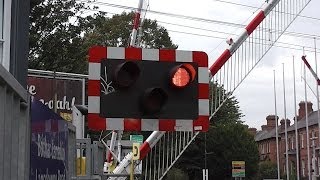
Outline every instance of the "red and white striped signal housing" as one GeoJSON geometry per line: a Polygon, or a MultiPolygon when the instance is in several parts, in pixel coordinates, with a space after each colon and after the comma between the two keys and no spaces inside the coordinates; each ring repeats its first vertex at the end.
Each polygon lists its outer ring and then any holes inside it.
{"type": "Polygon", "coordinates": [[[208,131],[209,125],[209,81],[208,58],[206,53],[197,51],[187,51],[163,49],[153,49],[94,46],[90,48],[89,53],[88,107],[88,125],[91,130],[112,130],[135,131],[208,131]]]}

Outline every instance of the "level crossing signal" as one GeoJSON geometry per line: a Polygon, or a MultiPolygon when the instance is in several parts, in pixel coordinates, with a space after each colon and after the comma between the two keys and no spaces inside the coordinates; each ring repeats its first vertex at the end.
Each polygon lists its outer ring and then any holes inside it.
{"type": "MultiPolygon", "coordinates": [[[[194,119],[198,117],[198,93],[197,64],[192,62],[187,63],[181,62],[140,61],[136,60],[132,61],[113,59],[104,59],[101,63],[101,77],[109,81],[105,83],[113,87],[113,91],[101,95],[100,113],[101,117],[118,118],[118,117],[135,118],[160,119],[194,119]]],[[[103,90],[103,84],[101,84],[103,90]]]]}
{"type": "MultiPolygon", "coordinates": [[[[88,101],[89,111],[89,115],[95,119],[105,120],[101,128],[94,125],[94,129],[126,130],[126,125],[134,120],[141,121],[134,126],[141,126],[128,129],[133,130],[166,130],[160,127],[166,121],[173,126],[173,130],[179,130],[176,121],[180,120],[178,124],[183,131],[185,124],[188,124],[190,130],[198,130],[203,131],[203,124],[208,124],[209,106],[209,87],[208,83],[209,79],[207,65],[206,53],[200,52],[154,49],[128,48],[98,47],[98,51],[97,47],[91,50],[89,66],[88,101]],[[201,115],[201,123],[192,123],[198,120],[201,115]],[[143,129],[142,126],[154,127],[150,129],[143,129]],[[201,61],[200,57],[206,57],[201,61]],[[143,123],[148,123],[148,125],[143,125],[143,123]],[[185,123],[190,120],[191,123],[185,123]],[[154,129],[155,126],[160,129],[154,129]]],[[[89,128],[91,123],[89,117],[89,128]]]]}

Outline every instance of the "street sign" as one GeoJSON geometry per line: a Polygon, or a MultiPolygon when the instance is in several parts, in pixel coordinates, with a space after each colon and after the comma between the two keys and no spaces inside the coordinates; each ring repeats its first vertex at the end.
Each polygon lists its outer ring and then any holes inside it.
{"type": "Polygon", "coordinates": [[[132,145],[133,149],[132,148],[133,153],[133,159],[131,160],[139,160],[140,158],[140,144],[138,143],[133,143],[133,147],[132,145]]]}
{"type": "Polygon", "coordinates": [[[245,161],[232,161],[232,177],[245,177],[245,161]]]}
{"type": "Polygon", "coordinates": [[[142,144],[143,142],[143,135],[130,135],[130,141],[132,141],[134,143],[138,143],[142,144]]]}

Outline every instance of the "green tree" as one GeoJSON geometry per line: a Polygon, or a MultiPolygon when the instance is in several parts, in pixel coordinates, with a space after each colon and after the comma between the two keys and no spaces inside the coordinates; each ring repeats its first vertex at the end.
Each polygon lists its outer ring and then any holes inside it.
{"type": "MultiPolygon", "coordinates": [[[[240,110],[239,103],[234,96],[230,96],[219,110],[212,118],[210,127],[208,133],[200,133],[195,140],[189,147],[179,160],[175,167],[182,169],[188,174],[190,179],[202,179],[202,169],[204,168],[205,160],[205,148],[207,153],[207,167],[209,170],[209,179],[231,179],[232,171],[232,161],[246,161],[246,177],[249,179],[253,179],[256,173],[259,159],[258,152],[258,148],[253,136],[249,133],[248,128],[240,119],[243,116],[240,110]]],[[[214,92],[218,91],[225,95],[228,95],[223,88],[214,84],[210,84],[210,90],[214,92]]],[[[219,93],[215,93],[212,98],[219,93]]]]}
{"type": "Polygon", "coordinates": [[[48,1],[40,0],[31,0],[30,27],[29,25],[30,33],[29,68],[49,70],[54,70],[66,72],[74,72],[79,73],[84,71],[86,67],[86,61],[85,59],[86,53],[82,48],[83,40],[81,36],[81,33],[85,27],[85,20],[81,16],[82,12],[88,8],[82,3],[77,3],[76,0],[52,0],[48,1]]]}
{"type": "Polygon", "coordinates": [[[271,162],[272,161],[265,161],[260,163],[259,162],[259,166],[257,175],[257,179],[276,179],[277,177],[277,166],[276,164],[271,162]]]}
{"type": "MultiPolygon", "coordinates": [[[[93,45],[118,46],[116,47],[128,47],[130,44],[130,39],[131,33],[133,26],[133,20],[134,14],[133,12],[129,13],[123,12],[124,13],[115,15],[111,18],[106,17],[104,13],[100,13],[95,15],[95,17],[88,17],[88,28],[85,33],[84,39],[85,39],[84,46],[89,47],[93,45]]],[[[141,40],[141,44],[140,42],[142,48],[163,48],[176,49],[178,46],[173,43],[166,29],[158,24],[156,20],[145,19],[142,27],[141,40]]]]}
{"type": "MultiPolygon", "coordinates": [[[[87,57],[88,49],[94,45],[98,45],[122,47],[126,47],[129,45],[131,32],[133,25],[134,12],[118,14],[110,18],[106,16],[106,13],[100,12],[90,16],[83,17],[83,12],[89,9],[86,5],[75,0],[53,0],[49,1],[37,0],[31,0],[30,29],[30,40],[29,63],[29,68],[37,69],[63,71],[63,72],[86,73],[88,68],[87,57]]],[[[177,45],[173,44],[166,29],[158,25],[156,21],[147,19],[144,21],[141,42],[143,48],[177,48],[177,45]]]]}

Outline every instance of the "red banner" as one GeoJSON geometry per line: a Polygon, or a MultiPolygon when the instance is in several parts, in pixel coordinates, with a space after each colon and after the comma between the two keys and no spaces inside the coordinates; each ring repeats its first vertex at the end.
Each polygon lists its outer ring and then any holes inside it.
{"type": "Polygon", "coordinates": [[[77,80],[61,79],[54,79],[50,77],[39,77],[29,76],[28,79],[28,88],[27,86],[28,91],[32,96],[34,98],[40,101],[51,109],[53,110],[55,104],[57,109],[57,113],[66,120],[69,121],[72,119],[72,106],[76,104],[82,104],[82,99],[83,99],[82,95],[83,87],[81,79],[77,80]],[[57,95],[56,103],[54,103],[55,91],[57,95]]]}

